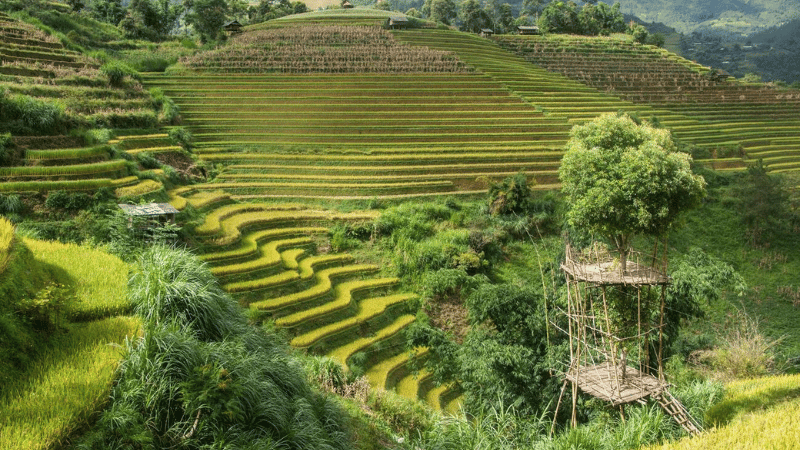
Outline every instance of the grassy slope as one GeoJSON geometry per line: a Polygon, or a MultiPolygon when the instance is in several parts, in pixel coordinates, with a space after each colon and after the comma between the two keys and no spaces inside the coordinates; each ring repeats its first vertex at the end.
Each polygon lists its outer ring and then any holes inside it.
{"type": "Polygon", "coordinates": [[[90,322],[65,323],[47,344],[35,343],[37,352],[21,375],[2,386],[4,395],[0,397],[0,449],[44,449],[63,444],[73,432],[87,425],[99,407],[104,404],[117,364],[121,357],[125,339],[138,333],[139,319],[115,315],[128,308],[126,288],[127,282],[127,266],[118,259],[100,251],[77,246],[25,239],[17,244],[26,246],[32,251],[34,259],[25,261],[27,270],[33,270],[32,265],[47,267],[43,272],[51,275],[50,283],[64,284],[74,295],[74,300],[66,308],[67,316],[98,319],[90,322]]]}

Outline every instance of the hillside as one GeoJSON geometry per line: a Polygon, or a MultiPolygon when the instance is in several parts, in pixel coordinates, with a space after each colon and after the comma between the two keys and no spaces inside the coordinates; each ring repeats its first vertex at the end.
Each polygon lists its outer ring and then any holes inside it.
{"type": "MultiPolygon", "coordinates": [[[[741,307],[764,318],[763,331],[770,340],[790,334],[772,347],[761,374],[774,370],[772,361],[790,367],[798,356],[796,272],[796,220],[783,187],[766,173],[794,178],[800,170],[800,90],[737,81],[662,49],[633,42],[629,36],[478,36],[419,21],[412,28],[390,31],[382,27],[389,13],[358,8],[298,14],[247,27],[243,33],[190,53],[162,72],[138,72],[114,62],[90,58],[13,16],[0,16],[8,41],[0,49],[14,61],[0,77],[4,104],[34,104],[57,117],[51,129],[14,115],[4,142],[13,152],[0,170],[0,209],[29,234],[98,244],[127,258],[146,255],[131,267],[96,250],[14,238],[9,224],[0,221],[0,277],[24,266],[5,263],[25,244],[86,299],[70,315],[78,323],[127,314],[132,307],[126,295],[90,289],[106,268],[120,272],[106,276],[118,292],[131,269],[130,291],[148,338],[133,343],[112,394],[114,402],[84,439],[91,449],[119,443],[201,448],[225,440],[248,446],[251,433],[275,448],[345,447],[351,421],[378,425],[381,438],[360,448],[438,448],[433,441],[468,448],[475,425],[497,420],[512,449],[535,442],[545,448],[567,448],[574,438],[596,439],[595,448],[633,448],[679,437],[683,434],[657,407],[630,406],[630,426],[593,404],[581,405],[581,428],[548,436],[550,405],[561,387],[544,355],[564,336],[549,329],[548,300],[558,301],[564,225],[558,171],[571,128],[601,115],[626,112],[639,121],[668,129],[710,184],[708,197],[670,237],[670,257],[679,267],[697,253],[746,281],[751,289],[728,286],[699,269],[700,313],[678,303],[674,325],[688,324],[691,330],[674,337],[677,395],[696,411],[705,411],[721,387],[691,379],[682,359],[725,340],[741,307]],[[116,203],[167,199],[178,209],[181,228],[153,234],[140,243],[116,203]],[[142,251],[141,244],[177,236],[193,251],[142,251]],[[345,416],[339,400],[306,385],[306,377],[359,403],[345,416]],[[463,404],[475,415],[471,423],[456,417],[463,404]],[[445,355],[453,367],[421,366],[445,355]],[[542,414],[538,424],[515,414],[542,414]],[[436,337],[421,346],[419,336],[427,331],[436,337]],[[383,391],[394,392],[414,402],[403,403],[383,391]],[[764,171],[744,169],[757,163],[764,171]]],[[[133,51],[169,52],[174,43],[138,45],[133,51]]],[[[730,409],[744,409],[732,384],[730,409]]],[[[795,377],[778,390],[796,395],[795,377]]],[[[797,409],[788,401],[776,414],[797,409]]]]}
{"type": "Polygon", "coordinates": [[[661,22],[685,34],[696,32],[715,34],[722,36],[736,36],[747,35],[780,25],[797,17],[800,12],[800,8],[795,2],[787,0],[762,0],[740,1],[733,0],[696,2],[681,0],[667,0],[663,1],[649,0],[620,0],[623,12],[634,15],[646,22],[661,22]]]}

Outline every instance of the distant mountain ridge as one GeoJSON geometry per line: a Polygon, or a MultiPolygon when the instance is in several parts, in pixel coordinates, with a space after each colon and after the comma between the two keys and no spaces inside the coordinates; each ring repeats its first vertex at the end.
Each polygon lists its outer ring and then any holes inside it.
{"type": "Polygon", "coordinates": [[[738,36],[745,36],[781,25],[791,20],[800,18],[800,2],[794,0],[629,0],[618,0],[624,13],[635,15],[645,22],[662,22],[685,34],[696,32],[738,36]]]}

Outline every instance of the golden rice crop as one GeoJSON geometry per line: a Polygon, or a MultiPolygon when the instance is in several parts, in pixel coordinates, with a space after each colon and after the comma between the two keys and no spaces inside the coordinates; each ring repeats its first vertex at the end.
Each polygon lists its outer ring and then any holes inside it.
{"type": "Polygon", "coordinates": [[[711,429],[698,436],[659,446],[649,447],[649,450],[701,450],[724,449],[749,450],[774,449],[795,449],[800,441],[800,375],[786,375],[738,381],[728,385],[722,402],[710,410],[708,414],[712,422],[722,420],[726,425],[711,429]]]}
{"type": "Polygon", "coordinates": [[[6,268],[13,250],[14,234],[14,228],[12,223],[5,218],[0,216],[0,274],[5,271],[6,268]]]}
{"type": "Polygon", "coordinates": [[[57,267],[67,275],[68,279],[61,281],[73,287],[77,303],[69,307],[69,313],[73,318],[80,319],[103,317],[129,310],[131,306],[127,294],[128,266],[117,257],[99,250],[72,244],[25,239],[24,243],[33,253],[36,259],[57,267]]]}
{"type": "Polygon", "coordinates": [[[6,393],[0,400],[0,448],[7,450],[33,450],[54,448],[64,445],[72,432],[84,426],[94,413],[105,401],[118,363],[121,358],[125,338],[135,335],[140,324],[138,319],[130,317],[116,317],[99,321],[74,325],[53,348],[45,349],[29,371],[30,376],[5,387],[6,393]]]}

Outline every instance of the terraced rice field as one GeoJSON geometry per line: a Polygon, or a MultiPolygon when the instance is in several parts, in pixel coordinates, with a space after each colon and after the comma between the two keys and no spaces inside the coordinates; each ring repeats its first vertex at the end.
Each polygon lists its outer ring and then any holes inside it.
{"type": "MultiPolygon", "coordinates": [[[[229,292],[258,314],[268,316],[289,333],[293,346],[331,356],[345,365],[365,373],[372,385],[393,390],[452,412],[458,409],[460,393],[450,385],[434,386],[429,372],[415,372],[404,349],[402,330],[415,319],[407,304],[415,294],[396,292],[397,280],[376,266],[356,260],[352,255],[326,254],[318,244],[330,223],[341,220],[370,221],[370,214],[340,215],[313,209],[306,200],[390,199],[450,195],[482,195],[491,181],[524,171],[545,188],[557,187],[557,169],[571,126],[599,115],[624,110],[673,128],[679,139],[712,150],[729,143],[743,122],[729,123],[720,118],[712,128],[707,117],[664,104],[647,103],[591,85],[538,65],[490,40],[448,30],[418,29],[391,32],[396,45],[424,47],[455,56],[463,70],[444,72],[395,70],[360,72],[337,69],[338,73],[326,73],[322,65],[264,58],[258,74],[250,65],[225,65],[224,51],[217,52],[205,64],[200,56],[194,62],[198,71],[180,75],[147,74],[145,83],[162,88],[182,109],[185,124],[192,130],[197,142],[195,153],[205,160],[224,167],[213,181],[172,191],[172,203],[180,208],[188,204],[211,210],[205,223],[196,229],[208,248],[204,256],[229,292]]],[[[260,28],[279,28],[307,24],[308,16],[273,22],[260,28]]],[[[744,167],[742,157],[716,158],[707,162],[734,168],[744,167]]],[[[762,144],[790,147],[793,142],[781,140],[762,144]]],[[[684,60],[670,62],[698,70],[684,60]]],[[[319,24],[339,23],[326,16],[319,24]]],[[[792,124],[788,117],[783,125],[788,132],[792,124]]],[[[366,25],[353,19],[349,24],[366,25]]]]}
{"type": "MultiPolygon", "coordinates": [[[[292,346],[331,356],[344,365],[363,370],[373,385],[394,389],[398,372],[408,387],[399,392],[438,406],[441,393],[446,404],[456,398],[451,389],[422,384],[423,378],[415,378],[411,370],[402,330],[416,319],[407,303],[417,295],[396,292],[397,278],[381,274],[379,266],[357,261],[352,255],[324,253],[317,244],[327,233],[327,227],[339,221],[368,222],[377,216],[371,212],[339,213],[319,210],[296,203],[230,203],[230,198],[222,195],[212,204],[205,221],[197,230],[203,238],[205,251],[200,257],[209,264],[226,290],[257,315],[269,316],[290,335],[292,346]]],[[[186,205],[205,202],[204,192],[181,191],[186,205]]]]}
{"type": "MultiPolygon", "coordinates": [[[[65,49],[58,39],[0,12],[0,91],[13,98],[27,98],[60,107],[65,120],[76,127],[93,128],[153,128],[157,123],[151,97],[138,86],[111,86],[105,76],[101,74],[98,62],[81,53],[65,49]]],[[[11,192],[63,190],[94,190],[104,187],[119,189],[121,195],[136,195],[160,188],[160,184],[152,180],[140,180],[131,174],[129,164],[112,146],[113,142],[108,145],[86,145],[83,139],[70,136],[21,136],[14,131],[15,157],[11,166],[0,168],[0,192],[11,192]]]]}
{"type": "Polygon", "coordinates": [[[663,50],[610,38],[603,38],[516,36],[504,36],[496,39],[501,46],[515,52],[530,62],[589,86],[605,91],[640,106],[645,106],[659,112],[658,118],[668,118],[670,114],[678,113],[688,119],[676,123],[672,119],[662,120],[662,124],[670,126],[679,139],[713,151],[723,148],[735,148],[741,146],[746,162],[761,159],[769,170],[779,172],[800,170],[800,142],[797,138],[800,127],[800,91],[761,85],[750,85],[712,75],[710,69],[682,59],[663,50]]]}

